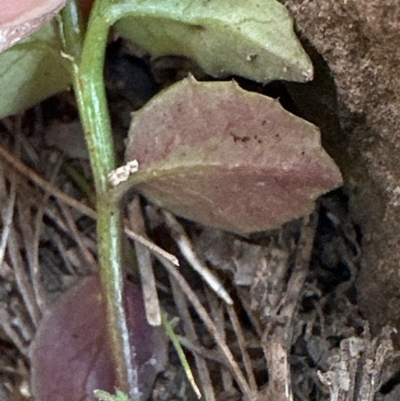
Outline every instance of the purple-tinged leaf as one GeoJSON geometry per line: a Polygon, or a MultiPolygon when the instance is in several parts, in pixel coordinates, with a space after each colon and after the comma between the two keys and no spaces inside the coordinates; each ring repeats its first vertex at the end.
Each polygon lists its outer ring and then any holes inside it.
{"type": "MultiPolygon", "coordinates": [[[[84,278],[80,283],[63,294],[43,318],[31,349],[32,379],[32,390],[36,401],[73,401],[77,400],[96,401],[92,390],[101,389],[111,392],[115,392],[116,377],[107,338],[105,311],[102,302],[99,277],[84,278]]],[[[146,394],[150,390],[156,375],[162,368],[166,361],[167,343],[162,329],[152,327],[147,323],[140,289],[126,281],[124,298],[132,345],[139,370],[138,375],[140,390],[146,394]]]]}
{"type": "Polygon", "coordinates": [[[285,111],[277,101],[259,94],[244,91],[233,82],[197,82],[191,77],[174,85],[151,100],[145,107],[135,114],[130,130],[126,154],[127,161],[136,159],[139,163],[139,171],[135,176],[136,181],[145,180],[137,186],[138,190],[155,203],[170,210],[176,214],[212,227],[243,234],[275,228],[290,220],[310,213],[318,196],[341,185],[342,179],[339,169],[320,145],[320,133],[317,127],[285,111]]]}

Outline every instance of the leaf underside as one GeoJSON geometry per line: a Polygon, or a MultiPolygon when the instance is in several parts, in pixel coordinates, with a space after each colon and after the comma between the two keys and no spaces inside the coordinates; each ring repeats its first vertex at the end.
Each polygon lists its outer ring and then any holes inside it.
{"type": "Polygon", "coordinates": [[[161,2],[157,0],[134,1],[130,0],[115,0],[112,9],[116,19],[122,17],[116,24],[116,28],[120,34],[141,45],[156,57],[171,54],[185,56],[194,60],[209,74],[215,77],[223,77],[237,75],[256,81],[265,83],[277,79],[299,81],[311,80],[313,72],[311,61],[301,46],[293,31],[293,22],[286,8],[276,0],[249,0],[245,2],[238,0],[165,0],[161,2]]]}
{"type": "Polygon", "coordinates": [[[275,228],[290,220],[310,213],[314,207],[314,200],[322,194],[341,185],[342,181],[339,169],[321,146],[318,128],[284,110],[277,101],[258,94],[244,91],[233,82],[197,82],[191,77],[176,84],[155,97],[141,110],[134,115],[129,135],[126,156],[127,161],[137,159],[139,163],[139,171],[135,176],[137,181],[144,180],[137,187],[147,198],[181,216],[209,226],[245,235],[254,232],[275,228]]]}

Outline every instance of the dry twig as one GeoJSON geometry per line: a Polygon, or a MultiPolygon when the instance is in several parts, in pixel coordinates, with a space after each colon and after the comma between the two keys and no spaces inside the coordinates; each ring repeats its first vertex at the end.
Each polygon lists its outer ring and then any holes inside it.
{"type": "Polygon", "coordinates": [[[170,228],[171,234],[176,242],[180,250],[192,268],[197,271],[208,284],[216,293],[219,296],[229,305],[233,304],[231,297],[220,282],[218,278],[200,261],[193,248],[190,241],[183,228],[174,216],[170,213],[166,211],[162,211],[164,216],[166,224],[170,228]]]}

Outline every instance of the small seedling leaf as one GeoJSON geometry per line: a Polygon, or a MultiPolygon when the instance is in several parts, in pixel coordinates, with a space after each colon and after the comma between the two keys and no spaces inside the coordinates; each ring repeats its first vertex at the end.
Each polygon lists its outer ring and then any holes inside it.
{"type": "Polygon", "coordinates": [[[191,77],[174,85],[153,98],[145,107],[135,114],[131,125],[126,153],[126,161],[137,160],[140,167],[135,176],[138,190],[155,203],[170,210],[176,214],[209,226],[245,235],[254,232],[275,228],[290,220],[310,213],[313,209],[315,199],[322,194],[341,185],[342,181],[339,169],[320,145],[320,133],[317,127],[285,111],[277,101],[259,94],[244,91],[233,82],[197,82],[191,77]]]}
{"type": "Polygon", "coordinates": [[[215,77],[225,77],[231,75],[238,75],[263,83],[278,79],[298,81],[306,81],[312,79],[312,65],[307,55],[301,46],[293,31],[293,22],[286,8],[276,0],[205,0],[145,0],[141,1],[131,0],[115,0],[110,11],[116,18],[121,18],[116,25],[118,32],[147,49],[155,57],[172,54],[185,56],[194,60],[209,74],[215,77]]]}
{"type": "Polygon", "coordinates": [[[132,401],[127,394],[124,393],[118,390],[117,390],[115,395],[109,393],[103,390],[95,390],[94,393],[95,397],[99,399],[101,401],[132,401]]]}

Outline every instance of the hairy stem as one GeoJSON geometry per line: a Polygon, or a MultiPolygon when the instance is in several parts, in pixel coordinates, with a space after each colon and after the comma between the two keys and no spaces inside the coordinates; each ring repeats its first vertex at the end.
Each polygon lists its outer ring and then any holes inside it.
{"type": "Polygon", "coordinates": [[[85,37],[77,12],[79,11],[75,0],[68,3],[62,13],[62,36],[64,41],[66,57],[71,58],[73,83],[91,163],[94,178],[96,193],[97,225],[97,234],[100,274],[106,310],[108,332],[112,347],[112,352],[116,368],[119,389],[129,394],[133,399],[137,399],[138,394],[130,394],[133,389],[137,389],[137,379],[132,364],[128,332],[125,313],[123,305],[123,277],[121,265],[121,219],[118,201],[109,199],[108,194],[109,189],[108,178],[109,172],[115,168],[115,156],[103,78],[105,52],[110,23],[106,18],[109,0],[97,0],[94,4],[85,37]]]}

